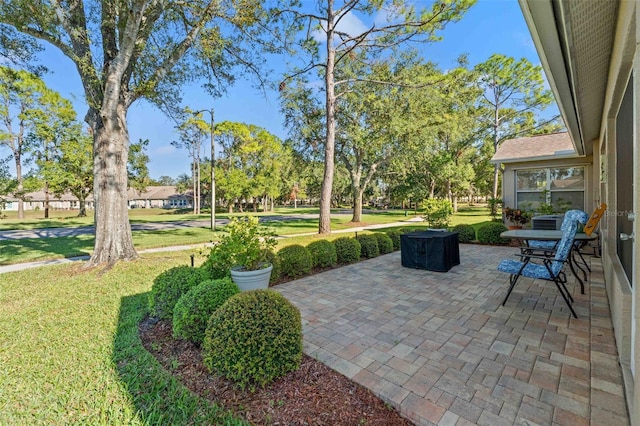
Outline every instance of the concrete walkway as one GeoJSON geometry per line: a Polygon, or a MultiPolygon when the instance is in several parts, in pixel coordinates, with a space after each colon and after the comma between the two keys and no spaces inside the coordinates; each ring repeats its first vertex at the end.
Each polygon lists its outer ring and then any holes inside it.
{"type": "Polygon", "coordinates": [[[601,267],[598,261],[592,261],[593,272],[585,295],[580,294],[579,286],[570,280],[570,287],[579,319],[573,319],[554,285],[543,281],[521,278],[505,307],[500,305],[508,285],[508,275],[497,272],[496,267],[501,259],[513,257],[514,248],[461,244],[461,263],[447,274],[403,268],[397,252],[274,287],[300,308],[303,319],[305,352],[371,390],[419,425],[612,425],[625,425],[629,423],[601,267]]]}

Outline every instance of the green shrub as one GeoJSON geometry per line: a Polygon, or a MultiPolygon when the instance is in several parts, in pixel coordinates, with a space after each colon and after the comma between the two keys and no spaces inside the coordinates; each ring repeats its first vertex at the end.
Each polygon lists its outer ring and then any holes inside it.
{"type": "Polygon", "coordinates": [[[378,245],[377,239],[375,235],[369,234],[365,234],[357,237],[357,239],[361,245],[361,257],[369,258],[373,258],[379,256],[380,252],[378,245]]]}
{"type": "Polygon", "coordinates": [[[393,248],[394,251],[400,250],[400,237],[402,233],[398,230],[390,230],[385,232],[388,235],[392,242],[393,248]]]}
{"type": "Polygon", "coordinates": [[[278,281],[281,276],[281,264],[279,256],[273,251],[269,250],[266,256],[266,261],[272,264],[273,268],[271,274],[269,284],[273,284],[278,281]]]}
{"type": "Polygon", "coordinates": [[[305,275],[311,272],[313,261],[310,253],[305,246],[298,245],[293,245],[282,248],[278,253],[280,261],[282,274],[293,278],[305,275]]]}
{"type": "Polygon", "coordinates": [[[160,318],[172,318],[174,307],[182,295],[201,282],[209,279],[206,270],[187,266],[179,266],[167,270],[158,275],[154,280],[149,299],[149,305],[151,314],[160,318]]]}
{"type": "Polygon", "coordinates": [[[226,277],[230,277],[230,267],[228,264],[213,256],[209,255],[200,267],[206,274],[209,279],[220,279],[226,277]]]}
{"type": "Polygon", "coordinates": [[[482,244],[486,244],[497,245],[506,244],[510,241],[508,239],[504,239],[500,237],[501,233],[507,230],[507,229],[503,224],[499,223],[492,222],[484,225],[479,228],[477,233],[477,237],[478,241],[482,244]]]}
{"type": "Polygon", "coordinates": [[[206,330],[203,348],[203,363],[213,372],[234,380],[243,388],[248,385],[264,386],[275,379],[299,368],[302,354],[302,331],[300,311],[281,294],[271,290],[256,290],[241,293],[232,297],[212,315],[206,330]]]}
{"type": "Polygon", "coordinates": [[[175,338],[180,338],[188,340],[200,346],[204,338],[206,328],[211,315],[227,300],[232,296],[240,292],[236,284],[229,278],[224,278],[217,280],[208,280],[203,282],[192,288],[179,299],[174,308],[173,313],[173,334],[175,338]]]}
{"type": "Polygon", "coordinates": [[[438,199],[433,198],[425,200],[421,204],[421,208],[423,208],[425,213],[423,217],[429,226],[433,228],[447,228],[448,226],[450,216],[453,214],[453,207],[450,201],[446,199],[438,199]]]}
{"type": "Polygon", "coordinates": [[[380,254],[385,254],[390,253],[394,250],[393,247],[393,243],[390,237],[386,233],[378,232],[373,234],[376,239],[380,254]]]}
{"type": "Polygon", "coordinates": [[[458,238],[460,243],[466,243],[476,240],[476,235],[475,230],[472,225],[464,224],[459,224],[454,227],[452,231],[458,233],[458,238]]]}
{"type": "Polygon", "coordinates": [[[358,240],[354,238],[346,237],[342,237],[337,239],[333,241],[336,249],[337,259],[339,264],[348,264],[356,262],[360,260],[361,254],[361,245],[358,240]]]}
{"type": "Polygon", "coordinates": [[[337,257],[335,245],[331,242],[326,240],[319,240],[311,243],[307,245],[307,248],[311,254],[313,262],[313,266],[322,267],[334,267],[337,263],[337,257]]]}

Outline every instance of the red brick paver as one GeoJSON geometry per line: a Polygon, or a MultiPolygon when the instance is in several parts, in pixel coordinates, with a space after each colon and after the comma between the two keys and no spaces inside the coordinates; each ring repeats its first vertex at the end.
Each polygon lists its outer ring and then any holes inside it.
{"type": "Polygon", "coordinates": [[[303,319],[305,352],[370,389],[414,422],[421,425],[506,424],[598,424],[604,419],[614,419],[618,425],[629,424],[601,266],[595,258],[585,296],[580,293],[579,286],[570,280],[569,285],[579,319],[573,319],[554,285],[541,280],[521,279],[504,308],[501,303],[507,288],[508,276],[495,270],[501,259],[513,257],[514,248],[461,245],[461,264],[447,273],[402,268],[398,252],[281,285],[275,288],[300,308],[303,319]]]}

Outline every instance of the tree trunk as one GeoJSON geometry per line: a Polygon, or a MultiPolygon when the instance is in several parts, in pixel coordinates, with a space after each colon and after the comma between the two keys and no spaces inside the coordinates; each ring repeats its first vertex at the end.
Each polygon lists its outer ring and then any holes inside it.
{"type": "Polygon", "coordinates": [[[192,179],[193,183],[192,188],[193,194],[192,198],[193,202],[193,213],[197,215],[197,201],[198,203],[197,194],[197,178],[196,171],[195,158],[192,164],[192,179]]]}
{"type": "Polygon", "coordinates": [[[16,171],[16,181],[17,179],[16,193],[18,196],[18,219],[24,219],[24,207],[23,180],[22,171],[21,158],[20,154],[14,151],[14,155],[16,171]]]}
{"type": "Polygon", "coordinates": [[[110,94],[117,99],[106,99],[109,93],[105,93],[105,102],[101,111],[90,110],[88,116],[92,126],[94,141],[94,174],[95,226],[95,243],[94,252],[86,267],[98,266],[105,263],[109,265],[115,264],[119,260],[131,260],[137,258],[137,254],[133,245],[130,225],[128,216],[127,181],[127,166],[129,147],[129,137],[126,122],[126,107],[117,98],[117,92],[110,94]]]}
{"type": "Polygon", "coordinates": [[[453,212],[456,213],[458,212],[458,197],[455,195],[452,196],[453,202],[452,201],[453,208],[453,212]]]}
{"type": "Polygon", "coordinates": [[[335,148],[335,106],[336,100],[334,78],[335,56],[335,49],[333,45],[333,29],[334,25],[333,6],[333,2],[329,0],[327,7],[327,55],[325,83],[326,83],[326,133],[324,167],[324,174],[321,189],[319,225],[319,234],[331,234],[331,201],[335,162],[334,156],[335,148]]]}
{"type": "Polygon", "coordinates": [[[362,222],[362,208],[363,190],[357,187],[353,189],[353,198],[354,204],[353,211],[352,222],[362,222]]]}
{"type": "Polygon", "coordinates": [[[270,211],[273,212],[274,212],[275,209],[274,204],[274,197],[272,197],[270,198],[271,206],[270,211]]]}
{"type": "Polygon", "coordinates": [[[494,168],[493,184],[492,191],[492,195],[493,199],[497,199],[498,197],[498,190],[499,170],[499,165],[495,163],[494,168]]]}
{"type": "Polygon", "coordinates": [[[49,218],[49,200],[50,196],[49,191],[49,187],[48,182],[45,181],[44,190],[45,195],[44,208],[44,218],[47,219],[49,218]]]}
{"type": "Polygon", "coordinates": [[[233,204],[235,203],[231,202],[228,202],[228,213],[233,213],[233,204]]]}
{"type": "Polygon", "coordinates": [[[78,217],[86,217],[86,205],[85,198],[83,197],[81,198],[79,198],[79,212],[78,217]]]}

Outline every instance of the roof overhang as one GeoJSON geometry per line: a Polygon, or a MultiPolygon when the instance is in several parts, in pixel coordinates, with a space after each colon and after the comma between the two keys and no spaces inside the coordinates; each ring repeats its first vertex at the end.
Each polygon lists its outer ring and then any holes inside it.
{"type": "Polygon", "coordinates": [[[592,141],[599,138],[606,91],[610,60],[615,32],[618,5],[618,1],[585,1],[519,0],[524,17],[541,60],[541,62],[578,155],[591,155],[593,146],[592,141]]]}
{"type": "Polygon", "coordinates": [[[583,157],[573,152],[572,153],[562,154],[558,154],[543,156],[539,156],[523,157],[508,159],[491,159],[489,163],[496,164],[508,164],[530,162],[535,162],[555,160],[569,159],[573,159],[583,157]]]}

